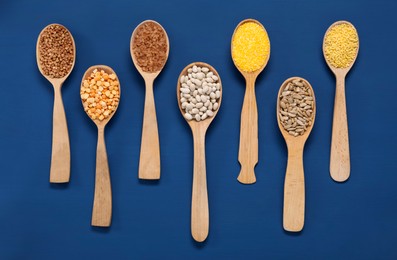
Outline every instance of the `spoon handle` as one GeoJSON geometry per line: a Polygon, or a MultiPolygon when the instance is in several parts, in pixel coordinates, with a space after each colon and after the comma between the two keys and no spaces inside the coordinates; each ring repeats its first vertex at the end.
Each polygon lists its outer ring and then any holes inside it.
{"type": "Polygon", "coordinates": [[[141,145],[139,168],[139,178],[144,179],[155,180],[160,179],[160,152],[158,130],[157,122],[155,105],[153,91],[153,80],[149,79],[145,79],[146,90],[145,97],[145,102],[143,122],[141,145]]]}
{"type": "Polygon", "coordinates": [[[238,159],[242,168],[238,177],[238,181],[244,184],[251,184],[256,182],[256,179],[254,169],[258,161],[258,116],[256,99],[255,92],[255,77],[246,77],[246,90],[242,110],[241,117],[240,136],[239,155],[238,159]]]}
{"type": "Polygon", "coordinates": [[[50,173],[50,183],[62,183],[69,182],[70,176],[70,147],[68,131],[66,117],[63,104],[61,92],[61,84],[53,84],[54,88],[54,96],[53,119],[52,148],[52,153],[50,173]]]}
{"type": "Polygon", "coordinates": [[[349,177],[350,173],[350,156],[349,147],[348,128],[346,107],[345,90],[345,75],[337,75],[336,80],[336,89],[335,98],[333,119],[332,136],[331,147],[330,166],[330,170],[331,176],[335,181],[340,182],[346,181],[349,177]]]}
{"type": "Polygon", "coordinates": [[[95,189],[94,202],[93,206],[92,221],[92,226],[109,227],[111,222],[112,208],[112,201],[111,186],[109,169],[108,165],[108,161],[104,136],[104,127],[98,127],[98,140],[97,145],[96,166],[95,189]]]}
{"type": "Polygon", "coordinates": [[[304,225],[305,197],[304,173],[303,162],[303,145],[290,145],[288,148],[288,160],[284,188],[284,205],[283,222],[283,226],[286,231],[294,232],[298,232],[302,230],[304,225]]]}
{"type": "Polygon", "coordinates": [[[209,218],[208,199],[206,177],[206,170],[205,147],[205,130],[202,131],[199,127],[199,129],[193,131],[194,151],[194,163],[193,184],[192,191],[191,226],[191,232],[193,237],[197,242],[201,242],[205,240],[208,235],[209,229],[209,218]]]}

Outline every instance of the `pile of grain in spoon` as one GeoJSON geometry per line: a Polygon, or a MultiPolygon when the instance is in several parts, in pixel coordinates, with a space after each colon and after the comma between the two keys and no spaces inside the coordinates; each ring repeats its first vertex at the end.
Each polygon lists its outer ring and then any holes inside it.
{"type": "Polygon", "coordinates": [[[310,87],[304,80],[298,79],[294,79],[285,86],[284,90],[280,93],[279,100],[279,114],[280,122],[284,129],[291,135],[296,137],[304,134],[308,127],[312,126],[313,120],[314,100],[313,93],[310,87]]]}
{"type": "Polygon", "coordinates": [[[39,54],[39,63],[41,68],[44,75],[53,78],[61,78],[67,75],[70,71],[74,62],[74,45],[72,37],[69,31],[64,27],[57,24],[53,24],[46,27],[40,36],[38,46],[39,54]]]}

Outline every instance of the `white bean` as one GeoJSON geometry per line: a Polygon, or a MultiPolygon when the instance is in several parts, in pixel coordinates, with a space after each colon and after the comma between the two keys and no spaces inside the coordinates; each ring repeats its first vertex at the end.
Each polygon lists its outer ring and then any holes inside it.
{"type": "Polygon", "coordinates": [[[208,67],[200,67],[195,65],[187,70],[186,75],[182,75],[179,80],[180,84],[181,84],[179,102],[180,100],[181,107],[185,112],[183,115],[187,121],[194,119],[199,122],[200,121],[213,116],[215,111],[219,108],[219,104],[217,101],[221,96],[221,85],[219,81],[219,77],[215,75],[208,67]]]}
{"type": "Polygon", "coordinates": [[[191,120],[193,118],[191,114],[187,113],[185,113],[184,116],[187,120],[191,120]]]}
{"type": "Polygon", "coordinates": [[[185,88],[181,88],[180,91],[185,94],[189,94],[190,93],[190,89],[185,88]]]}

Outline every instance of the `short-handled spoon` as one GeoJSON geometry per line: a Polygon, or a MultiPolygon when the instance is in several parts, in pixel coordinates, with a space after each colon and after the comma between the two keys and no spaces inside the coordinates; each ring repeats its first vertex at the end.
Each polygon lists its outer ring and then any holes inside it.
{"type": "MultiPolygon", "coordinates": [[[[201,242],[207,238],[209,230],[209,217],[208,198],[206,176],[205,138],[206,132],[209,126],[215,117],[221,104],[222,95],[221,93],[219,100],[217,101],[219,105],[218,109],[214,112],[213,116],[198,122],[194,120],[187,120],[192,132],[194,147],[194,162],[193,179],[192,194],[191,217],[191,232],[193,237],[196,241],[201,242]]],[[[177,98],[180,111],[184,116],[185,111],[182,107],[180,100],[179,102],[181,84],[179,79],[180,79],[182,75],[187,75],[188,69],[194,66],[205,67],[209,68],[218,78],[222,89],[221,80],[216,70],[208,64],[201,62],[194,62],[185,67],[182,71],[178,79],[177,88],[177,98]]]]}
{"type": "MultiPolygon", "coordinates": [[[[144,79],[146,88],[145,95],[145,102],[143,122],[139,168],[139,173],[138,175],[140,179],[146,179],[153,180],[160,179],[160,150],[158,130],[153,88],[153,82],[160,73],[165,65],[169,52],[169,41],[165,30],[160,24],[152,20],[147,20],[139,24],[132,33],[130,45],[131,55],[134,65],[144,79]],[[152,71],[146,71],[141,67],[134,51],[135,41],[153,40],[147,34],[145,39],[138,39],[137,32],[140,28],[151,23],[158,27],[163,31],[166,42],[166,49],[162,65],[158,70],[152,71]]],[[[136,48],[141,48],[143,44],[140,43],[136,48]]],[[[140,50],[136,53],[142,54],[143,50],[140,50]]],[[[154,61],[150,60],[149,63],[154,61]]],[[[158,45],[153,45],[152,47],[158,45]]]]}
{"type": "MultiPolygon", "coordinates": [[[[101,121],[98,118],[93,120],[97,127],[98,131],[97,151],[96,158],[96,166],[95,189],[92,217],[92,226],[106,227],[110,226],[112,214],[112,197],[110,175],[104,134],[105,130],[105,127],[117,110],[118,102],[117,102],[112,113],[106,118],[101,121]]],[[[104,65],[96,65],[87,69],[83,77],[81,85],[83,89],[84,84],[83,83],[96,68],[98,72],[102,70],[109,75],[114,74],[115,78],[119,83],[117,76],[113,69],[104,65]]],[[[120,83],[118,84],[119,96],[121,93],[120,83]]],[[[87,113],[91,119],[90,115],[87,113]]]]}
{"type": "MultiPolygon", "coordinates": [[[[332,133],[330,163],[330,174],[334,181],[341,182],[346,181],[350,175],[350,155],[348,131],[348,125],[346,107],[345,84],[345,77],[352,67],[358,55],[359,45],[357,32],[352,24],[346,21],[338,21],[331,25],[328,29],[324,37],[323,46],[323,50],[326,62],[336,78],[336,88],[334,104],[332,133]],[[328,32],[335,26],[345,24],[349,26],[355,31],[357,39],[357,49],[354,58],[348,66],[340,68],[334,66],[332,62],[326,58],[326,41],[328,32]]],[[[340,39],[332,39],[336,41],[340,39]]],[[[338,47],[342,48],[345,46],[340,46],[338,47]]]]}
{"type": "MultiPolygon", "coordinates": [[[[62,98],[61,87],[72,71],[75,63],[76,51],[74,40],[70,32],[63,26],[59,24],[50,24],[42,30],[38,38],[36,49],[36,56],[38,67],[42,75],[53,85],[54,91],[53,123],[52,136],[52,150],[50,174],[50,183],[62,183],[69,182],[70,176],[70,145],[66,117],[62,98]],[[62,77],[56,78],[49,75],[44,71],[42,62],[47,62],[43,56],[47,56],[48,52],[55,51],[52,49],[46,49],[41,46],[41,39],[45,33],[46,35],[48,28],[56,26],[57,28],[58,26],[68,33],[68,36],[63,37],[69,37],[72,43],[73,53],[73,60],[68,68],[67,74],[62,77]]],[[[59,60],[57,66],[61,66],[61,61],[59,60]]]]}
{"type": "MultiPolygon", "coordinates": [[[[240,68],[233,58],[233,60],[237,68],[244,77],[246,81],[246,89],[243,104],[241,115],[240,136],[239,153],[238,157],[241,167],[240,173],[238,177],[238,181],[244,184],[251,184],[256,182],[256,178],[254,169],[258,161],[258,115],[255,91],[255,82],[258,75],[260,74],[267,64],[270,56],[270,48],[266,59],[263,63],[260,68],[254,71],[245,71],[240,68]]],[[[252,22],[258,24],[268,36],[266,30],[259,21],[252,19],[246,19],[238,24],[232,36],[231,46],[232,58],[233,56],[233,40],[239,27],[245,23],[252,22]]],[[[266,50],[257,49],[258,55],[266,50]]]]}
{"type": "Polygon", "coordinates": [[[298,232],[302,230],[304,225],[305,199],[305,187],[304,176],[303,157],[304,145],[313,127],[316,113],[316,106],[314,93],[311,84],[304,79],[297,77],[293,77],[288,79],[282,84],[278,93],[277,106],[277,116],[279,128],[284,138],[288,148],[288,159],[284,187],[284,199],[283,222],[283,226],[285,230],[293,232],[298,232]],[[280,106],[280,98],[288,84],[295,80],[297,80],[308,86],[312,94],[312,103],[311,116],[312,120],[302,135],[291,135],[284,127],[281,121],[280,106]]]}

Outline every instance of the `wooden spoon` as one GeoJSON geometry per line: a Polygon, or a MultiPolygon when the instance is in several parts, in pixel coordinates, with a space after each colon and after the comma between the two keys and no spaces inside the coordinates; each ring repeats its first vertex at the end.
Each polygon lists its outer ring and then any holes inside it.
{"type": "Polygon", "coordinates": [[[323,44],[323,51],[325,59],[329,67],[336,77],[336,90],[334,104],[333,122],[330,161],[330,174],[334,181],[343,182],[349,178],[350,172],[350,154],[349,147],[348,128],[346,107],[345,88],[345,78],[347,74],[352,67],[357,57],[358,51],[358,47],[356,57],[349,67],[343,68],[336,68],[330,64],[325,55],[325,39],[328,32],[333,26],[340,24],[348,24],[355,28],[352,24],[346,21],[337,21],[330,26],[325,34],[323,44]]]}
{"type": "Polygon", "coordinates": [[[288,147],[288,160],[285,179],[284,190],[284,201],[283,224],[285,230],[293,232],[298,232],[302,230],[304,225],[305,199],[304,169],[303,164],[303,152],[305,143],[311,131],[314,124],[316,109],[315,97],[314,94],[313,89],[309,82],[302,78],[298,77],[294,77],[287,79],[281,86],[277,98],[277,113],[278,125],[288,147]],[[289,134],[283,127],[280,121],[279,113],[280,107],[279,103],[280,99],[279,98],[287,84],[296,79],[300,79],[308,85],[312,91],[314,104],[312,113],[313,117],[312,125],[308,127],[304,134],[296,137],[289,134]]]}
{"type": "Polygon", "coordinates": [[[221,95],[218,102],[219,106],[212,117],[208,117],[203,120],[198,122],[194,120],[187,121],[192,131],[194,146],[194,165],[193,180],[192,195],[191,218],[191,232],[193,237],[196,241],[201,242],[207,238],[209,230],[209,216],[208,199],[206,177],[205,141],[206,131],[218,112],[222,99],[222,85],[220,77],[217,71],[209,64],[202,62],[194,62],[184,68],[178,78],[177,89],[177,100],[181,114],[184,115],[185,113],[181,106],[180,99],[180,90],[181,86],[180,79],[182,75],[187,75],[187,70],[195,65],[201,67],[207,67],[219,78],[219,82],[221,85],[221,95]]]}
{"type": "Polygon", "coordinates": [[[58,25],[67,30],[67,28],[59,24],[50,24],[41,31],[38,38],[36,48],[36,58],[39,70],[42,75],[53,85],[54,91],[53,123],[52,140],[52,150],[50,174],[50,183],[64,183],[69,182],[70,176],[70,145],[67,124],[62,98],[61,87],[72,71],[75,63],[76,52],[75,43],[72,34],[68,31],[73,43],[74,57],[73,63],[68,74],[61,78],[53,78],[46,76],[40,64],[41,57],[39,44],[42,36],[46,29],[50,26],[58,25]]]}
{"type": "Polygon", "coordinates": [[[163,66],[164,66],[169,54],[169,41],[167,33],[161,25],[155,21],[151,20],[146,20],[139,24],[132,33],[130,44],[131,57],[136,68],[143,78],[145,82],[146,89],[145,96],[145,102],[143,122],[141,145],[139,168],[139,178],[144,179],[155,180],[160,179],[160,152],[158,130],[155,105],[153,90],[153,82],[163,69],[152,73],[143,71],[139,65],[132,49],[134,42],[136,33],[138,28],[146,23],[151,22],[155,23],[161,27],[166,37],[167,47],[166,59],[163,66]]]}
{"type": "MultiPolygon", "coordinates": [[[[110,175],[107,155],[104,135],[105,127],[117,110],[118,104],[113,112],[109,116],[109,117],[101,121],[98,119],[93,120],[98,129],[97,153],[96,156],[96,168],[95,191],[91,226],[109,227],[111,222],[112,210],[112,197],[110,175]]],[[[81,86],[83,86],[83,81],[89,77],[89,76],[95,69],[102,70],[109,74],[115,74],[118,81],[116,73],[110,67],[103,65],[96,65],[87,69],[82,80],[81,86]]],[[[119,92],[121,96],[121,87],[119,81],[119,92]]]]}
{"type": "MultiPolygon", "coordinates": [[[[244,184],[251,184],[256,182],[256,179],[254,169],[258,161],[258,116],[255,92],[255,82],[258,75],[260,74],[267,64],[270,56],[270,51],[267,59],[262,66],[262,67],[255,71],[251,72],[247,72],[242,70],[235,64],[237,68],[244,77],[246,81],[246,90],[241,114],[240,137],[239,154],[238,159],[241,166],[241,170],[237,180],[244,184]]],[[[234,31],[231,42],[231,50],[233,50],[233,39],[238,28],[243,24],[247,22],[254,22],[261,26],[266,33],[267,34],[266,30],[259,21],[252,19],[246,19],[238,24],[234,31]]]]}

